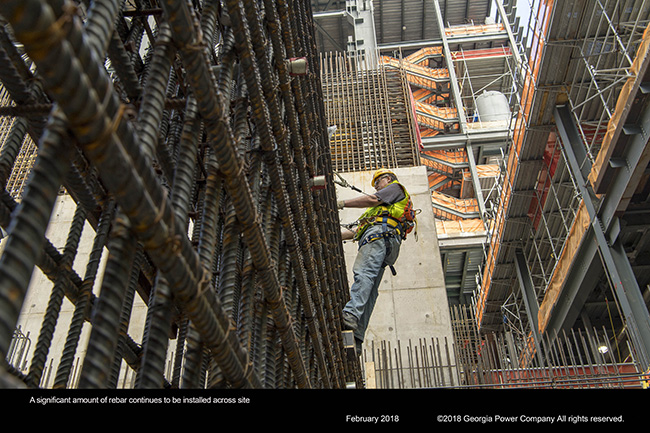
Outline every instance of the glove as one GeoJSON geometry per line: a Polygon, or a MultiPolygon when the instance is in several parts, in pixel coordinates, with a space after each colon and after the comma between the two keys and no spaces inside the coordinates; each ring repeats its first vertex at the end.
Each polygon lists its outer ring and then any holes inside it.
{"type": "Polygon", "coordinates": [[[345,201],[343,200],[338,200],[337,203],[337,207],[339,210],[344,208],[345,204],[345,201]]]}

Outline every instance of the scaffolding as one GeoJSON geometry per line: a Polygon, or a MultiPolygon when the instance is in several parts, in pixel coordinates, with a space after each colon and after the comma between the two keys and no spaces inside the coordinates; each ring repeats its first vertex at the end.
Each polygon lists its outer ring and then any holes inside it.
{"type": "MultiPolygon", "coordinates": [[[[650,194],[647,96],[650,92],[650,2],[639,0],[532,1],[522,29],[517,28],[513,3],[494,0],[496,22],[467,20],[470,2],[430,1],[407,11],[404,0],[379,3],[381,51],[363,52],[363,40],[342,42],[343,52],[317,52],[310,2],[287,0],[201,2],[139,0],[126,2],[3,1],[0,13],[7,22],[0,31],[0,80],[3,85],[0,169],[4,188],[0,211],[4,247],[0,261],[0,349],[6,363],[1,370],[1,383],[53,387],[345,387],[372,371],[378,387],[555,388],[643,386],[650,368],[650,263],[650,194]],[[339,312],[348,295],[330,173],[421,165],[426,165],[453,319],[454,342],[425,338],[393,345],[377,342],[361,365],[342,342],[339,312]],[[18,322],[35,268],[51,280],[49,308],[40,330],[25,330],[18,322]],[[46,235],[55,203],[62,195],[73,199],[76,211],[62,242],[54,243],[46,235]],[[57,325],[62,301],[74,309],[63,355],[51,357],[52,326],[57,325]],[[501,93],[511,111],[495,122],[479,109],[482,96],[501,93]],[[146,334],[137,338],[127,329],[137,299],[145,301],[146,334]],[[92,239],[87,269],[73,268],[82,232],[92,239]],[[417,39],[412,26],[391,26],[395,16],[421,25],[417,39]],[[93,330],[87,345],[79,339],[80,329],[93,330]],[[99,257],[106,260],[106,274],[99,274],[99,257]],[[106,327],[107,320],[122,324],[122,329],[106,327]],[[435,26],[435,38],[423,37],[435,26]],[[315,187],[323,175],[326,188],[315,187]]],[[[352,10],[362,3],[350,1],[342,13],[322,12],[319,19],[352,18],[355,32],[372,11],[364,1],[363,17],[352,10]]]]}
{"type": "MultiPolygon", "coordinates": [[[[648,253],[648,229],[642,218],[648,214],[648,159],[645,108],[647,85],[649,3],[641,1],[600,0],[571,2],[531,1],[528,14],[514,19],[516,5],[495,0],[497,22],[450,24],[443,19],[448,3],[433,1],[440,37],[439,45],[424,48],[421,42],[391,45],[395,58],[383,56],[383,63],[406,71],[413,93],[422,143],[421,162],[428,167],[447,285],[461,291],[472,274],[478,276],[471,302],[480,333],[509,331],[540,351],[541,338],[559,339],[562,331],[575,327],[606,326],[610,338],[631,343],[621,345],[624,359],[637,361],[643,371],[649,368],[650,327],[648,317],[650,298],[647,262],[638,258],[648,253]],[[500,91],[512,108],[511,117],[489,124],[480,113],[479,98],[487,91],[500,91]],[[486,233],[483,262],[477,268],[473,254],[479,233],[486,233]],[[481,175],[492,165],[489,184],[481,175]],[[473,258],[473,270],[461,261],[473,258]]],[[[450,303],[467,298],[462,293],[450,295],[450,303]]]]}
{"type": "MultiPolygon", "coordinates": [[[[460,291],[449,302],[467,303],[476,285],[475,275],[480,271],[481,254],[493,225],[493,216],[498,200],[498,181],[502,176],[500,163],[510,132],[512,120],[519,106],[517,83],[520,79],[520,62],[519,47],[504,22],[476,22],[452,25],[445,22],[440,3],[435,1],[433,10],[441,39],[436,45],[424,46],[418,44],[415,50],[407,44],[394,48],[392,56],[382,55],[381,62],[386,66],[404,71],[412,94],[421,144],[419,161],[428,168],[432,203],[438,231],[445,238],[440,247],[445,270],[458,269],[463,278],[459,286],[455,274],[445,274],[448,286],[460,291]],[[463,240],[469,240],[466,247],[462,248],[463,240]]],[[[502,7],[498,15],[505,16],[506,12],[502,7]]]]}
{"type": "Polygon", "coordinates": [[[647,180],[633,173],[645,172],[648,162],[644,152],[647,140],[638,136],[643,128],[647,55],[647,26],[650,10],[647,2],[598,0],[594,2],[533,2],[525,36],[526,60],[522,65],[518,96],[520,105],[497,185],[498,197],[486,260],[474,301],[479,329],[490,333],[504,327],[526,337],[533,352],[542,351],[542,340],[561,338],[566,329],[607,327],[609,343],[626,341],[618,346],[623,358],[636,363],[641,371],[647,371],[649,342],[647,280],[644,269],[636,259],[645,245],[636,242],[639,225],[626,229],[626,210],[633,202],[640,213],[647,198],[647,180]],[[626,142],[629,146],[622,158],[622,149],[626,142]],[[630,146],[638,138],[638,147],[630,146]]]}

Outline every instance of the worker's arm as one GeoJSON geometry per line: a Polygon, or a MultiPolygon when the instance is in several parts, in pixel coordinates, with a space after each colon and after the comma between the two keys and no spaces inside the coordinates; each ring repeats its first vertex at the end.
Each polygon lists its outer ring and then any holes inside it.
{"type": "Polygon", "coordinates": [[[374,195],[363,195],[350,199],[344,200],[340,200],[338,204],[339,209],[342,209],[343,207],[354,208],[360,208],[373,207],[378,205],[382,202],[374,195]]]}
{"type": "Polygon", "coordinates": [[[355,230],[344,227],[342,227],[341,230],[341,234],[342,240],[348,240],[353,239],[353,238],[355,234],[355,230]]]}

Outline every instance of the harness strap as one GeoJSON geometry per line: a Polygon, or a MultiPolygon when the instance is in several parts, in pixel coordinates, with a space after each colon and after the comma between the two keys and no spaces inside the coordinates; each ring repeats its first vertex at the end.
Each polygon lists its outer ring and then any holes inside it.
{"type": "Polygon", "coordinates": [[[400,236],[400,231],[397,227],[395,229],[382,232],[381,233],[371,234],[365,237],[359,244],[359,248],[366,244],[382,238],[387,238],[393,236],[400,236]]]}
{"type": "Polygon", "coordinates": [[[358,248],[360,248],[366,244],[374,241],[382,237],[383,233],[382,234],[378,234],[366,236],[359,244],[358,248]]]}
{"type": "Polygon", "coordinates": [[[402,222],[386,213],[384,213],[374,218],[374,219],[371,225],[377,225],[381,224],[383,232],[395,232],[399,235],[404,235],[404,228],[402,222]]]}

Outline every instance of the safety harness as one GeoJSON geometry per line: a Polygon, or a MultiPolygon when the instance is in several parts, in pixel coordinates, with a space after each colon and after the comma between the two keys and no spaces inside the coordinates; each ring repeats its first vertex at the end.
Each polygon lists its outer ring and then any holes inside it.
{"type": "Polygon", "coordinates": [[[371,225],[382,225],[382,231],[378,233],[374,233],[369,235],[364,238],[359,243],[359,248],[364,245],[368,243],[382,238],[386,238],[394,236],[404,239],[405,235],[401,234],[403,233],[400,222],[391,217],[387,215],[383,215],[379,217],[373,218],[375,222],[371,225]]]}
{"type": "Polygon", "coordinates": [[[391,205],[379,205],[369,209],[359,218],[359,228],[355,235],[355,240],[360,240],[365,232],[370,226],[377,225],[381,225],[383,230],[379,233],[373,234],[364,238],[359,244],[359,248],[364,245],[375,240],[392,236],[396,236],[405,239],[407,235],[417,226],[416,212],[413,208],[413,206],[410,196],[405,188],[397,181],[390,182],[400,186],[404,193],[405,197],[400,201],[391,205]]]}

